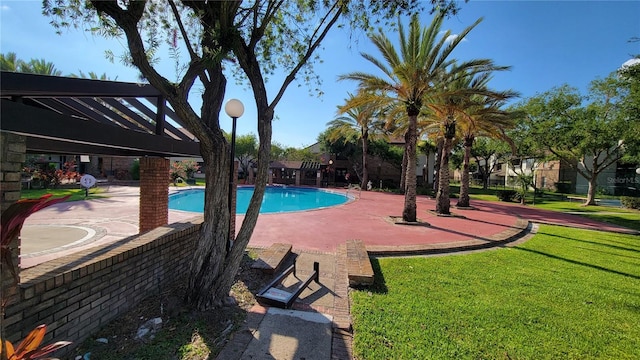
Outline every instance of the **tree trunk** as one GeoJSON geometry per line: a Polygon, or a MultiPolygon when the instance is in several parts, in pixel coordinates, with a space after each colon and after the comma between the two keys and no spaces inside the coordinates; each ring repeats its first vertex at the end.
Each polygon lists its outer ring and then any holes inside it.
{"type": "Polygon", "coordinates": [[[445,133],[446,131],[441,158],[438,191],[436,195],[436,213],[446,215],[450,214],[450,191],[449,187],[450,183],[449,172],[449,159],[454,135],[455,137],[455,120],[445,124],[445,133]]]}
{"type": "Polygon", "coordinates": [[[438,138],[437,141],[437,149],[434,166],[434,178],[433,189],[436,194],[439,188],[439,182],[441,158],[444,144],[444,138],[438,138]]]}
{"type": "Polygon", "coordinates": [[[360,185],[362,190],[367,190],[368,174],[367,164],[368,144],[368,138],[367,136],[363,136],[362,141],[362,147],[363,151],[362,158],[362,176],[361,183],[360,185]]]}
{"type": "MultiPolygon", "coordinates": [[[[482,172],[483,189],[486,190],[488,189],[489,183],[490,174],[489,171],[489,167],[486,163],[484,166],[484,170],[482,172]]],[[[485,161],[488,163],[488,160],[485,161]]]]}
{"type": "Polygon", "coordinates": [[[406,137],[405,150],[407,160],[405,182],[406,182],[405,191],[405,197],[403,213],[403,221],[408,222],[417,222],[417,212],[416,197],[417,193],[416,172],[416,154],[417,132],[417,111],[416,114],[409,113],[409,126],[406,137]]]}
{"type": "Polygon", "coordinates": [[[402,161],[402,166],[400,184],[400,189],[401,193],[405,193],[406,191],[406,171],[407,173],[408,151],[406,144],[407,145],[409,141],[408,130],[406,131],[404,135],[405,145],[402,161]]]}
{"type": "Polygon", "coordinates": [[[592,172],[591,176],[588,182],[589,184],[587,196],[587,198],[584,204],[583,203],[584,206],[591,205],[598,205],[595,201],[596,197],[597,183],[597,175],[592,172]]]}
{"type": "Polygon", "coordinates": [[[473,143],[473,137],[465,138],[464,149],[463,165],[462,172],[460,189],[459,198],[457,205],[459,207],[469,207],[470,205],[469,190],[470,186],[469,167],[471,148],[473,143]]]}

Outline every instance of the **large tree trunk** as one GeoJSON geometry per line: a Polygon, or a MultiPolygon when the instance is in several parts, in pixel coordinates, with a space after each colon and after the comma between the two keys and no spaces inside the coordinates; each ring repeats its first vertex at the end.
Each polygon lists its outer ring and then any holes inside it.
{"type": "Polygon", "coordinates": [[[407,160],[405,181],[406,183],[405,197],[403,213],[403,221],[408,222],[417,222],[417,212],[416,197],[417,193],[416,172],[416,154],[417,132],[417,113],[408,112],[409,118],[409,126],[406,138],[408,140],[405,144],[406,154],[407,160]]]}
{"type": "Polygon", "coordinates": [[[449,172],[449,159],[453,141],[453,137],[455,136],[455,120],[445,124],[445,136],[441,158],[439,174],[439,184],[438,191],[436,195],[436,213],[446,215],[450,214],[450,191],[449,187],[450,183],[449,172]]]}
{"type": "Polygon", "coordinates": [[[365,190],[367,189],[368,177],[367,161],[368,147],[368,136],[364,135],[362,139],[362,147],[363,151],[362,158],[362,177],[360,187],[361,185],[361,189],[365,190]]]}
{"type": "Polygon", "coordinates": [[[473,137],[465,137],[464,150],[463,164],[459,197],[457,205],[459,207],[469,207],[470,205],[469,190],[470,186],[469,167],[471,148],[473,143],[473,137]]]}
{"type": "MultiPolygon", "coordinates": [[[[203,102],[201,113],[201,122],[206,125],[209,131],[205,134],[200,134],[201,139],[201,154],[203,158],[206,179],[205,194],[204,219],[199,236],[197,248],[190,265],[189,285],[185,295],[186,301],[199,309],[204,310],[221,306],[228,295],[235,276],[234,264],[235,260],[229,248],[231,241],[230,219],[236,212],[230,213],[229,204],[229,184],[230,146],[225,139],[219,125],[219,115],[225,91],[226,81],[221,68],[216,68],[209,71],[210,81],[207,85],[202,96],[203,102]]],[[[182,113],[182,108],[174,104],[175,100],[169,99],[174,108],[178,107],[177,111],[182,113]]]]}
{"type": "MultiPolygon", "coordinates": [[[[199,241],[190,266],[189,285],[184,299],[202,311],[221,305],[228,295],[249,237],[245,234],[241,241],[235,241],[234,246],[228,250],[230,231],[230,215],[228,203],[229,185],[230,146],[224,136],[219,124],[219,116],[225,92],[226,82],[221,63],[192,63],[183,80],[177,84],[170,82],[159,74],[148,60],[138,26],[145,7],[144,2],[129,2],[126,10],[110,2],[92,1],[93,7],[112,17],[125,32],[129,49],[133,63],[153,86],[164,95],[178,116],[186,123],[188,130],[197,136],[200,141],[201,154],[205,163],[205,172],[207,179],[205,191],[204,219],[199,236],[199,241]],[[199,116],[188,102],[188,93],[196,77],[200,78],[204,86],[203,103],[199,116]]],[[[206,33],[201,39],[202,46],[214,48],[217,44],[214,33],[206,33]]],[[[226,6],[221,16],[231,23],[236,10],[226,6]]],[[[261,202],[260,187],[256,186],[256,191],[260,196],[258,201],[252,200],[249,209],[257,203],[261,202]]],[[[255,224],[254,216],[246,216],[244,221],[255,224]]],[[[249,227],[249,235],[253,228],[249,227]]]]}
{"type": "Polygon", "coordinates": [[[597,205],[596,201],[595,200],[596,196],[597,184],[597,175],[593,171],[590,178],[588,181],[589,185],[588,189],[587,198],[584,204],[585,206],[590,205],[597,205]]]}

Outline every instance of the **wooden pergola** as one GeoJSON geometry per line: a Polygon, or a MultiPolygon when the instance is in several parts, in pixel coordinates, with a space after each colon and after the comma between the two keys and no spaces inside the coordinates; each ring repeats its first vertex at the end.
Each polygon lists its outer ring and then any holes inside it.
{"type": "MultiPolygon", "coordinates": [[[[70,155],[98,155],[140,157],[140,201],[146,205],[140,213],[140,233],[168,223],[168,213],[169,157],[201,157],[198,140],[185,129],[184,125],[176,115],[167,105],[163,95],[149,84],[130,83],[7,72],[2,71],[0,75],[0,131],[4,134],[11,134],[24,137],[26,145],[25,153],[70,155]]],[[[2,209],[19,198],[20,180],[20,160],[12,160],[11,169],[2,169],[3,176],[2,209]],[[4,190],[15,192],[8,197],[4,190]]]]}
{"type": "Polygon", "coordinates": [[[95,154],[117,156],[200,157],[200,151],[197,139],[187,131],[182,122],[166,104],[164,97],[149,84],[120,82],[16,73],[2,71],[0,77],[1,118],[0,131],[27,136],[27,153],[68,154],[95,154]]]}

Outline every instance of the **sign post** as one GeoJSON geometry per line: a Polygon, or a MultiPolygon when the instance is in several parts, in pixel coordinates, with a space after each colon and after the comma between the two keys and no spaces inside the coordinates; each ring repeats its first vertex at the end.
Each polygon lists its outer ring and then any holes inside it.
{"type": "Polygon", "coordinates": [[[95,185],[96,181],[95,177],[91,175],[87,174],[86,174],[82,176],[80,180],[80,184],[85,188],[85,198],[88,197],[89,188],[93,187],[95,185]]]}

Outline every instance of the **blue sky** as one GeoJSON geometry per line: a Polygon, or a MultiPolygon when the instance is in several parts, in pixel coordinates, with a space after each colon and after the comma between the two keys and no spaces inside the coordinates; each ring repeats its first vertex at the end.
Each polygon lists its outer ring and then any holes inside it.
{"type": "MultiPolygon", "coordinates": [[[[522,99],[566,83],[585,91],[591,80],[608,75],[635,54],[640,54],[640,42],[628,42],[633,37],[640,37],[640,1],[471,1],[465,4],[458,15],[447,20],[443,27],[457,33],[481,17],[485,18],[456,49],[453,56],[461,60],[475,58],[492,58],[496,64],[513,66],[510,71],[496,74],[490,85],[497,90],[513,89],[521,93],[522,99]]],[[[55,64],[64,74],[92,71],[120,81],[137,81],[137,71],[118,63],[111,63],[105,59],[104,51],[111,48],[117,55],[124,51],[123,43],[105,40],[77,30],[70,30],[59,37],[41,13],[41,1],[14,1],[0,0],[0,53],[15,52],[20,59],[42,58],[55,64]]],[[[314,67],[323,80],[321,97],[311,95],[307,85],[291,84],[276,109],[277,118],[274,122],[273,141],[286,146],[303,147],[315,143],[318,134],[326,129],[326,123],[336,117],[336,107],[356,88],[354,83],[336,81],[339,75],[355,71],[363,71],[379,74],[370,64],[362,59],[359,52],[365,52],[381,58],[364,35],[356,36],[358,42],[350,41],[348,30],[333,29],[319,53],[324,61],[314,67]]],[[[238,134],[257,133],[256,114],[251,92],[229,79],[226,98],[239,98],[245,105],[245,113],[238,121],[238,134]]],[[[276,76],[267,86],[271,99],[282,82],[276,76]]],[[[165,76],[174,79],[173,63],[167,61],[163,66],[165,76]]],[[[229,132],[232,122],[222,114],[221,126],[229,132]]],[[[422,18],[423,26],[429,25],[430,16],[426,13],[422,18]]],[[[198,96],[192,96],[194,107],[199,108],[198,96]]],[[[387,35],[395,42],[397,35],[390,30],[387,35]]]]}

